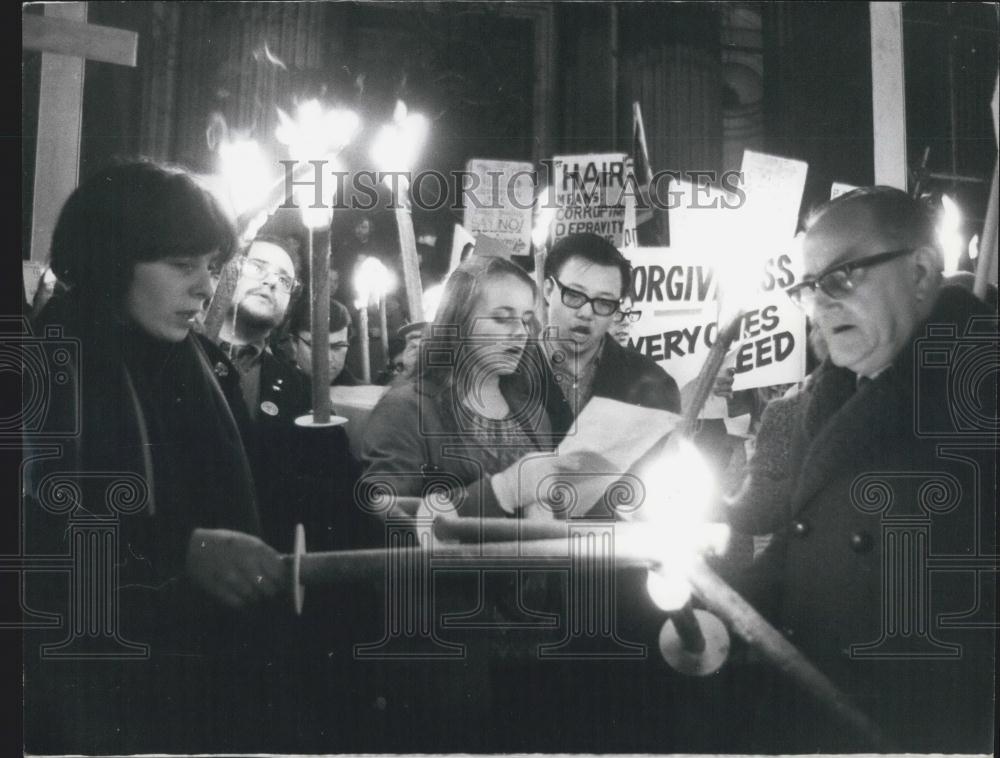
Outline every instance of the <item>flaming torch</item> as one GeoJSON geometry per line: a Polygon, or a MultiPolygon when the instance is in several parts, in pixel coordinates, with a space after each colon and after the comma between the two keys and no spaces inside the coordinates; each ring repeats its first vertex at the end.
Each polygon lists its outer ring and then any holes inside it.
{"type": "Polygon", "coordinates": [[[369,317],[368,310],[373,300],[378,304],[382,348],[387,359],[388,357],[388,335],[387,328],[386,295],[396,288],[396,279],[390,270],[377,258],[369,256],[359,262],[354,275],[354,284],[358,297],[355,304],[359,312],[360,322],[363,378],[366,384],[371,384],[371,365],[369,341],[369,317]]]}
{"type": "Polygon", "coordinates": [[[961,257],[965,244],[962,233],[963,217],[959,206],[945,193],[941,198],[942,211],[936,231],[939,243],[943,253],[944,261],[943,275],[947,276],[958,272],[961,257]]]}
{"type": "MultiPolygon", "coordinates": [[[[241,245],[249,242],[266,219],[268,211],[260,209],[266,200],[268,189],[272,182],[267,160],[261,147],[256,141],[244,138],[225,139],[218,144],[218,175],[234,216],[238,219],[237,228],[241,245]]],[[[217,337],[231,305],[240,273],[241,256],[234,256],[224,268],[214,293],[202,326],[203,333],[214,341],[217,337]]]]}
{"type": "Polygon", "coordinates": [[[408,113],[406,105],[401,101],[397,101],[392,122],[381,127],[372,146],[371,155],[380,171],[387,173],[383,181],[391,188],[399,187],[393,204],[399,237],[408,307],[411,321],[424,321],[421,297],[422,290],[414,231],[408,196],[409,186],[408,173],[415,161],[428,132],[427,119],[420,114],[408,113]],[[391,181],[394,176],[399,178],[398,185],[391,181]]]}
{"type": "MultiPolygon", "coordinates": [[[[329,265],[330,249],[328,239],[317,245],[314,239],[317,230],[330,229],[336,183],[320,181],[318,185],[296,184],[293,188],[294,201],[301,207],[302,220],[308,231],[308,254],[310,262],[310,294],[312,341],[312,414],[296,421],[303,426],[331,426],[329,347],[329,265]]],[[[346,109],[324,109],[317,99],[299,103],[294,120],[278,108],[279,123],[275,133],[276,140],[288,147],[290,156],[296,163],[320,161],[324,166],[332,163],[336,168],[336,156],[350,141],[358,130],[359,120],[356,114],[346,109]]]]}
{"type": "Polygon", "coordinates": [[[366,384],[371,384],[371,364],[369,340],[369,315],[368,310],[373,300],[378,306],[381,347],[387,360],[389,351],[387,321],[386,295],[396,289],[396,278],[388,268],[377,258],[369,256],[360,261],[355,271],[354,284],[358,297],[355,304],[359,312],[360,322],[363,378],[366,384]]]}

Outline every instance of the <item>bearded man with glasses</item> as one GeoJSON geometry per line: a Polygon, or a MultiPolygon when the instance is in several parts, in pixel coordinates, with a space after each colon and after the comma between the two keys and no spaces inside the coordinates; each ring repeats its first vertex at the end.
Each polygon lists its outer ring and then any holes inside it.
{"type": "Polygon", "coordinates": [[[653,361],[640,353],[621,347],[609,334],[631,282],[631,267],[628,261],[610,242],[594,234],[582,233],[565,237],[553,245],[545,260],[543,293],[547,304],[547,325],[540,345],[546,403],[555,436],[560,440],[570,429],[576,416],[594,395],[637,405],[680,413],[680,395],[675,381],[653,361]]]}
{"type": "MultiPolygon", "coordinates": [[[[992,737],[997,531],[995,504],[998,364],[996,315],[964,288],[944,285],[934,216],[924,203],[890,187],[858,188],[822,206],[807,223],[803,246],[805,277],[786,292],[804,310],[830,351],[797,394],[773,401],[766,408],[743,489],[730,506],[730,522],[738,532],[776,535],[740,589],[882,729],[893,752],[989,752],[992,737]],[[983,572],[931,569],[940,556],[961,556],[992,564],[983,572]]],[[[772,736],[763,752],[861,752],[875,747],[794,693],[770,698],[751,728],[772,736]]],[[[757,672],[757,691],[782,685],[757,672]]]]}
{"type": "MultiPolygon", "coordinates": [[[[310,384],[306,375],[273,353],[269,343],[285,320],[292,297],[302,289],[297,277],[298,252],[291,240],[282,237],[261,235],[251,243],[243,259],[230,313],[220,331],[220,347],[227,352],[239,374],[241,391],[253,422],[244,440],[257,488],[265,540],[274,547],[286,551],[292,548],[292,524],[301,517],[297,492],[299,476],[298,432],[293,421],[308,412],[311,406],[310,384]]],[[[217,371],[227,370],[219,364],[217,371]]]]}

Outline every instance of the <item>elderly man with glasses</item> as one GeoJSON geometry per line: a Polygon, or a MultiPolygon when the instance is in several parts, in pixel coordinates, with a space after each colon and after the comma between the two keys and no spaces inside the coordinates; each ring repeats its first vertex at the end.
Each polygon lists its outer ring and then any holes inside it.
{"type": "Polygon", "coordinates": [[[631,268],[627,259],[610,243],[598,235],[583,233],[565,237],[554,244],[545,259],[543,292],[547,305],[548,318],[541,345],[546,404],[555,435],[560,438],[568,432],[581,409],[594,395],[652,408],[680,412],[680,395],[675,381],[654,362],[638,352],[621,347],[609,333],[621,313],[622,302],[631,282],[631,268]]]}
{"type": "MultiPolygon", "coordinates": [[[[744,590],[788,637],[883,729],[894,752],[988,752],[992,743],[997,529],[995,505],[997,428],[996,400],[998,363],[996,315],[964,289],[944,285],[933,215],[925,204],[894,188],[877,187],[857,189],[822,206],[809,220],[803,244],[805,276],[787,294],[803,308],[830,351],[798,393],[772,402],[765,411],[744,488],[730,505],[730,521],[738,531],[776,536],[747,577],[744,590]],[[961,560],[984,569],[957,571],[961,560]]],[[[875,747],[826,713],[815,712],[799,692],[767,698],[765,712],[747,720],[766,752],[861,751],[875,747]]],[[[780,694],[780,682],[758,678],[757,691],[772,684],[780,694]]]]}

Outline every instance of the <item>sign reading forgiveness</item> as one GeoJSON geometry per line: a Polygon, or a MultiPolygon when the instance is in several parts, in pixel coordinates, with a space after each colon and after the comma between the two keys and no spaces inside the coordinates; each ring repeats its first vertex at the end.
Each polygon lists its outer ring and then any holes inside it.
{"type": "MultiPolygon", "coordinates": [[[[633,330],[630,345],[659,364],[682,386],[695,378],[717,337],[718,293],[715,271],[703,255],[692,251],[669,248],[635,248],[625,251],[634,266],[630,294],[634,307],[643,313],[633,330]]],[[[797,382],[803,377],[805,366],[805,321],[803,315],[784,294],[783,290],[798,281],[799,263],[794,252],[782,252],[767,260],[761,270],[758,290],[744,306],[740,326],[740,335],[727,364],[735,368],[734,390],[797,382]]]]}

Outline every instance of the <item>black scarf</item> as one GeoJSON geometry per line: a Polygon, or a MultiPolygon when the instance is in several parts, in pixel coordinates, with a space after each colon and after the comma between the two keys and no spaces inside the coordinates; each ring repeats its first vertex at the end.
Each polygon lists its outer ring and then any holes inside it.
{"type": "Polygon", "coordinates": [[[71,376],[75,391],[67,395],[74,401],[51,409],[53,428],[65,428],[68,413],[76,416],[80,434],[66,440],[67,453],[51,467],[78,473],[84,502],[69,518],[85,514],[117,517],[122,620],[139,635],[159,634],[166,618],[199,613],[213,605],[183,580],[186,552],[192,531],[197,528],[226,528],[257,535],[260,531],[253,481],[236,422],[197,337],[191,334],[178,344],[157,340],[118,319],[89,309],[70,294],[51,301],[39,318],[40,326],[61,325],[64,337],[79,340],[80,366],[71,376]],[[147,495],[145,505],[127,514],[117,510],[108,484],[124,476],[145,484],[147,495]]]}

